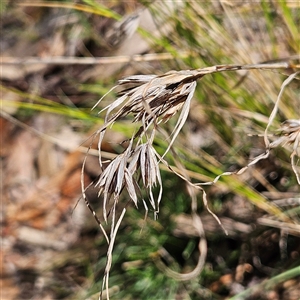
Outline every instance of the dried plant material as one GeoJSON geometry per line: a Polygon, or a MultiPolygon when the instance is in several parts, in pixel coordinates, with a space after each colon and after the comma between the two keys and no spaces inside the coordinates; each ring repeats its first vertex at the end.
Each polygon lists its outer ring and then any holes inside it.
{"type": "MultiPolygon", "coordinates": [[[[196,80],[203,76],[196,71],[172,71],[160,76],[152,75],[141,75],[131,76],[119,81],[119,85],[130,84],[136,85],[123,91],[120,97],[116,99],[113,103],[107,106],[104,110],[107,110],[105,120],[105,126],[98,132],[102,132],[116,121],[127,116],[130,113],[134,115],[133,122],[141,121],[143,126],[142,130],[138,132],[138,136],[144,134],[152,124],[156,123],[158,124],[162,121],[166,122],[182,108],[182,111],[173,133],[173,141],[182,127],[187,117],[190,102],[194,93],[196,86],[196,80]],[[117,111],[113,113],[116,109],[117,111]]],[[[103,99],[101,98],[96,105],[103,99]]]]}
{"type": "MultiPolygon", "coordinates": [[[[200,253],[197,265],[195,267],[191,272],[187,273],[179,273],[174,271],[165,265],[162,261],[160,257],[164,257],[163,256],[161,252],[163,251],[161,249],[157,254],[153,256],[153,260],[155,264],[158,268],[159,269],[168,276],[178,281],[187,281],[191,280],[195,278],[200,274],[203,269],[206,260],[207,252],[207,243],[205,237],[201,237],[201,238],[198,245],[199,254],[200,253]]],[[[193,224],[197,225],[197,228],[201,228],[199,227],[202,226],[201,220],[199,216],[195,214],[193,220],[193,224]]]]}
{"type": "Polygon", "coordinates": [[[296,162],[296,157],[298,157],[298,161],[299,161],[300,155],[300,120],[286,120],[281,126],[281,133],[279,138],[270,144],[270,148],[276,147],[282,144],[282,146],[288,145],[292,145],[293,150],[291,154],[291,165],[293,170],[295,174],[299,185],[300,185],[300,172],[296,162]]]}
{"type": "MultiPolygon", "coordinates": [[[[102,172],[95,186],[99,189],[99,197],[103,195],[103,218],[107,223],[109,214],[112,221],[110,238],[104,233],[109,244],[108,255],[102,291],[105,287],[108,292],[108,281],[112,260],[112,250],[119,225],[125,213],[125,208],[116,223],[116,207],[122,192],[126,189],[130,198],[137,207],[141,190],[147,190],[149,201],[156,217],[162,196],[163,187],[160,174],[159,163],[163,163],[168,169],[186,182],[190,186],[189,192],[192,200],[191,207],[194,227],[198,229],[197,233],[200,237],[199,248],[200,253],[198,263],[192,272],[185,274],[178,273],[165,266],[158,256],[153,259],[156,265],[168,275],[177,280],[190,280],[199,275],[203,268],[206,257],[207,249],[206,241],[201,220],[197,213],[197,201],[194,189],[201,190],[203,202],[207,210],[216,220],[227,234],[218,217],[210,210],[206,193],[202,186],[215,184],[222,176],[240,175],[257,162],[268,157],[271,150],[281,144],[294,144],[291,157],[293,169],[299,183],[299,173],[296,169],[295,156],[299,156],[298,150],[300,141],[299,132],[300,124],[299,120],[288,120],[281,126],[281,136],[275,141],[271,143],[268,138],[268,130],[276,115],[281,97],[285,87],[295,78],[298,72],[289,76],[283,83],[274,108],[269,118],[264,137],[266,148],[265,152],[254,159],[246,166],[235,172],[225,172],[215,177],[213,181],[201,183],[193,183],[185,174],[184,170],[180,173],[174,170],[164,158],[165,154],[172,148],[175,140],[186,121],[189,113],[191,100],[196,88],[197,80],[208,74],[219,72],[243,70],[287,68],[295,67],[288,63],[277,63],[275,64],[241,65],[220,65],[202,69],[181,71],[171,71],[162,75],[138,75],[130,76],[119,81],[116,87],[129,86],[119,93],[118,98],[102,110],[106,112],[104,124],[95,134],[93,138],[99,135],[98,145],[99,149],[99,163],[102,170],[101,146],[107,129],[116,122],[132,115],[132,123],[140,123],[139,130],[133,134],[126,149],[112,160],[102,172]],[[168,146],[163,155],[159,155],[153,146],[154,139],[156,132],[163,132],[161,126],[179,112],[179,116],[172,132],[167,136],[168,146]],[[160,188],[157,198],[153,194],[153,189],[157,184],[160,188]],[[110,209],[108,205],[111,198],[113,202],[110,209]]],[[[284,221],[290,220],[287,216],[283,215],[278,207],[265,199],[258,204],[264,209],[272,212],[284,221]]],[[[93,108],[97,106],[106,95],[104,95],[93,108]]],[[[141,198],[146,209],[148,209],[145,200],[141,198]]],[[[88,199],[84,199],[89,207],[88,199]]],[[[96,215],[93,211],[94,217],[98,220],[96,215]]],[[[174,150],[172,155],[177,156],[174,150]]],[[[102,225],[97,220],[102,230],[102,225]]],[[[83,195],[85,190],[83,185],[83,195]]]]}
{"type": "Polygon", "coordinates": [[[268,139],[268,130],[274,119],[277,113],[279,105],[283,92],[285,88],[290,82],[296,78],[296,77],[300,72],[296,72],[292,74],[283,82],[283,84],[282,85],[273,109],[270,115],[268,124],[267,125],[265,130],[264,139],[266,147],[267,148],[269,148],[269,145],[270,143],[268,139]]]}
{"type": "Polygon", "coordinates": [[[273,220],[269,218],[262,217],[257,219],[258,224],[264,225],[265,226],[269,226],[274,228],[278,228],[283,231],[286,232],[291,235],[298,236],[299,238],[300,234],[300,225],[298,224],[289,223],[283,222],[277,220],[273,220]]]}
{"type": "MultiPolygon", "coordinates": [[[[23,74],[18,66],[14,65],[45,65],[108,65],[121,64],[133,62],[147,62],[156,61],[173,60],[174,56],[169,53],[148,53],[146,54],[121,55],[102,57],[83,57],[71,56],[41,57],[36,57],[30,56],[19,58],[21,57],[16,57],[8,56],[2,57],[1,63],[4,71],[0,78],[6,78],[5,73],[11,73],[11,76],[18,78],[23,74]],[[6,64],[12,68],[13,67],[19,70],[19,74],[12,75],[14,69],[9,72],[5,71],[6,64]]],[[[178,54],[179,57],[184,58],[189,57],[191,53],[184,51],[180,51],[178,54]]]]}
{"type": "Polygon", "coordinates": [[[291,162],[292,168],[296,176],[298,184],[300,185],[299,168],[296,166],[295,159],[296,156],[300,156],[298,150],[300,143],[300,120],[288,120],[283,123],[281,127],[282,132],[283,136],[276,141],[270,144],[267,135],[267,131],[273,120],[277,112],[278,108],[283,92],[285,88],[291,81],[295,79],[300,72],[299,71],[290,75],[283,83],[281,87],[280,93],[279,93],[274,107],[272,112],[270,116],[269,122],[266,128],[264,137],[266,146],[272,148],[277,146],[280,144],[293,144],[293,151],[291,155],[291,162]]]}
{"type": "Polygon", "coordinates": [[[273,142],[270,142],[268,136],[268,130],[275,117],[277,113],[280,100],[284,90],[287,85],[294,79],[295,79],[299,72],[295,72],[288,77],[282,84],[281,89],[274,106],[264,133],[264,139],[266,147],[266,151],[260,155],[256,157],[247,165],[239,170],[235,172],[225,172],[219,175],[211,182],[202,183],[196,185],[210,185],[216,183],[222,176],[226,176],[235,174],[239,175],[243,173],[251,166],[256,164],[260,160],[268,158],[272,148],[275,148],[282,144],[283,146],[287,144],[293,144],[293,151],[291,155],[291,162],[292,168],[297,178],[298,183],[300,184],[299,172],[296,165],[295,161],[295,157],[298,156],[299,158],[300,136],[300,120],[288,120],[284,122],[281,126],[281,135],[278,139],[273,142]]]}
{"type": "Polygon", "coordinates": [[[125,152],[119,155],[109,163],[105,170],[101,174],[99,180],[96,182],[95,187],[99,187],[99,194],[98,192],[99,197],[103,194],[103,216],[105,221],[107,222],[107,210],[106,208],[109,200],[113,196],[114,201],[118,201],[120,195],[125,183],[129,186],[129,193],[131,196],[131,198],[137,206],[137,198],[135,193],[132,193],[131,186],[133,181],[127,180],[130,176],[129,172],[126,166],[128,160],[130,156],[132,142],[128,147],[125,152]]]}
{"type": "MultiPolygon", "coordinates": [[[[289,68],[294,67],[288,63],[278,63],[275,64],[239,65],[222,65],[195,70],[175,71],[171,71],[162,75],[140,75],[130,76],[119,81],[118,86],[129,84],[134,86],[124,90],[114,102],[103,109],[102,111],[106,110],[105,124],[98,132],[98,134],[103,132],[116,121],[129,115],[130,113],[134,115],[133,122],[141,121],[143,126],[142,130],[138,132],[138,136],[146,133],[151,124],[158,124],[162,121],[167,121],[181,109],[181,113],[173,131],[171,143],[172,144],[186,120],[188,113],[189,105],[194,93],[196,86],[196,81],[205,75],[219,72],[240,70],[263,69],[289,68]]],[[[98,105],[105,96],[105,95],[95,104],[94,108],[98,105]]],[[[100,134],[99,147],[104,136],[100,134]]]]}
{"type": "Polygon", "coordinates": [[[110,46],[115,47],[117,47],[121,45],[124,41],[125,40],[131,37],[137,29],[139,25],[140,17],[138,12],[133,13],[133,14],[125,16],[113,26],[113,28],[106,33],[106,38],[110,46]]]}
{"type": "MultiPolygon", "coordinates": [[[[197,231],[194,227],[193,222],[191,216],[183,213],[172,217],[175,224],[173,231],[174,236],[179,237],[191,238],[192,237],[198,237],[197,231]]],[[[238,236],[241,233],[247,233],[247,234],[251,233],[254,229],[252,225],[236,221],[233,219],[225,217],[221,217],[220,220],[223,225],[228,232],[228,235],[232,237],[238,236]]],[[[207,234],[217,234],[220,229],[218,224],[216,223],[214,218],[209,214],[204,214],[200,216],[203,224],[204,230],[207,234]]]]}
{"type": "MultiPolygon", "coordinates": [[[[157,154],[150,142],[145,143],[147,144],[142,144],[137,147],[134,151],[128,168],[132,177],[135,173],[139,167],[140,176],[142,180],[142,184],[145,189],[148,190],[149,196],[149,200],[154,211],[155,217],[159,211],[159,204],[161,200],[163,190],[162,187],[162,182],[157,158],[157,154]],[[156,200],[151,189],[158,184],[160,188],[158,196],[156,200]]],[[[129,195],[131,191],[127,188],[129,195]]],[[[134,187],[132,186],[132,192],[134,187]]]]}
{"type": "MultiPolygon", "coordinates": [[[[111,237],[109,243],[107,254],[107,261],[105,269],[105,273],[104,275],[102,288],[101,292],[99,296],[99,299],[102,299],[102,293],[104,290],[104,286],[106,289],[106,298],[109,299],[109,285],[108,287],[109,281],[109,275],[111,267],[112,261],[112,254],[115,240],[119,227],[124,216],[126,211],[126,209],[124,208],[115,226],[112,223],[111,230],[111,237]]],[[[114,204],[114,208],[115,210],[115,206],[114,204]]]]}

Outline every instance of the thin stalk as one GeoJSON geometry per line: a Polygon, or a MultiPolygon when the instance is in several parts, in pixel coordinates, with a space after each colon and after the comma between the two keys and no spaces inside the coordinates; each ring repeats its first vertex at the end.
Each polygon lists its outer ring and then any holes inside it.
{"type": "Polygon", "coordinates": [[[250,296],[256,292],[268,290],[275,286],[276,285],[284,281],[286,281],[297,276],[300,276],[300,266],[297,266],[297,267],[282,273],[270,279],[252,287],[237,295],[229,299],[232,300],[240,300],[245,299],[250,296]]]}

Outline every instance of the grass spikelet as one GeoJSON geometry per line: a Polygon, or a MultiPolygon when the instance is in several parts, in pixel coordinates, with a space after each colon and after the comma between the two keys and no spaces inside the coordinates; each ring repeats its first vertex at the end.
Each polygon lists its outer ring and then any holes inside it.
{"type": "Polygon", "coordinates": [[[101,174],[99,179],[95,185],[99,190],[98,196],[103,195],[103,213],[104,219],[107,223],[107,205],[109,200],[113,196],[115,202],[117,202],[124,187],[124,184],[129,185],[130,195],[132,200],[136,203],[137,199],[136,195],[132,191],[130,178],[130,174],[126,166],[131,153],[132,141],[126,150],[121,154],[111,161],[101,174]]]}

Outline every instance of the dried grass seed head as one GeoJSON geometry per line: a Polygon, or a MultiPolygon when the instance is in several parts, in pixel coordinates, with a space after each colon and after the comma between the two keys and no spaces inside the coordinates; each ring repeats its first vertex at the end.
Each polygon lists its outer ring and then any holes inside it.
{"type": "Polygon", "coordinates": [[[294,144],[293,148],[297,153],[299,157],[300,153],[298,153],[299,147],[300,149],[300,120],[292,119],[288,120],[287,120],[281,124],[281,128],[279,129],[280,133],[280,137],[278,139],[271,143],[271,148],[278,147],[281,143],[283,146],[287,144],[289,145],[294,144]]]}
{"type": "Polygon", "coordinates": [[[126,187],[131,198],[137,206],[137,197],[134,186],[132,175],[128,169],[128,162],[131,156],[132,148],[132,139],[125,151],[114,158],[103,171],[100,176],[99,179],[95,185],[95,187],[99,188],[99,197],[103,194],[103,213],[105,220],[107,215],[106,211],[107,205],[112,196],[114,196],[114,201],[118,201],[118,200],[123,189],[126,187]]]}
{"type": "MultiPolygon", "coordinates": [[[[119,81],[119,86],[127,84],[133,85],[133,86],[122,91],[119,96],[114,102],[103,109],[103,110],[107,110],[105,119],[105,123],[101,131],[105,131],[107,127],[111,125],[119,119],[125,117],[132,112],[134,116],[133,122],[142,121],[144,128],[149,128],[149,125],[163,121],[167,121],[181,109],[186,101],[192,97],[196,86],[196,80],[202,76],[196,71],[172,71],[160,76],[154,75],[140,75],[130,76],[119,81]]],[[[102,100],[101,98],[98,103],[102,100]]]]}
{"type": "Polygon", "coordinates": [[[292,119],[289,120],[287,120],[281,124],[281,136],[273,142],[270,144],[270,148],[274,148],[280,145],[293,145],[292,148],[293,150],[290,156],[291,160],[291,164],[293,171],[296,176],[297,181],[300,186],[300,169],[298,165],[300,154],[300,120],[292,119]]]}
{"type": "Polygon", "coordinates": [[[159,212],[159,205],[162,195],[162,182],[159,168],[159,164],[155,150],[152,145],[152,141],[150,139],[147,143],[138,145],[134,150],[133,147],[133,140],[131,140],[127,149],[111,161],[101,174],[95,186],[99,189],[98,197],[103,196],[103,213],[106,222],[107,210],[108,201],[113,197],[114,201],[118,201],[122,191],[126,188],[129,196],[136,206],[138,205],[138,195],[143,187],[149,192],[149,200],[155,212],[159,212]],[[158,185],[159,187],[159,192],[158,197],[154,197],[152,189],[158,185]]]}
{"type": "Polygon", "coordinates": [[[288,143],[295,143],[298,138],[298,142],[299,141],[300,129],[300,120],[290,119],[291,120],[286,120],[281,126],[282,134],[283,134],[287,137],[288,141],[288,143]]]}
{"type": "Polygon", "coordinates": [[[133,84],[133,87],[123,90],[115,101],[102,110],[106,110],[104,125],[98,132],[100,134],[98,146],[99,150],[99,159],[100,165],[102,168],[101,155],[101,146],[107,128],[120,118],[126,117],[130,113],[134,115],[133,122],[142,122],[140,129],[132,138],[130,144],[126,150],[109,163],[102,173],[96,185],[99,189],[99,196],[103,195],[103,212],[106,219],[106,206],[113,195],[114,201],[118,201],[122,190],[126,188],[130,197],[137,206],[138,199],[137,193],[140,189],[137,179],[133,176],[138,172],[140,175],[140,184],[149,192],[149,200],[155,212],[158,212],[162,194],[162,183],[158,163],[157,154],[152,145],[156,125],[163,121],[166,122],[180,110],[181,111],[174,129],[171,134],[172,138],[165,153],[167,153],[186,120],[189,112],[190,104],[192,98],[196,87],[196,80],[202,76],[196,71],[172,71],[160,76],[152,75],[140,75],[130,76],[119,81],[120,86],[127,84],[133,84]],[[133,140],[137,137],[142,137],[147,132],[151,125],[155,125],[146,143],[140,144],[141,138],[136,143],[136,148],[133,147],[133,140]],[[152,189],[157,185],[159,186],[159,194],[155,201],[152,189]]]}
{"type": "Polygon", "coordinates": [[[124,91],[128,98],[128,102],[122,109],[123,114],[131,113],[135,114],[135,121],[140,121],[147,114],[146,121],[151,122],[152,119],[161,117],[166,121],[178,111],[189,95],[192,91],[190,87],[199,77],[196,71],[172,71],[160,76],[150,75],[141,75],[131,76],[119,81],[119,85],[128,84],[137,84],[138,86],[124,91]],[[151,110],[147,112],[147,108],[151,110]],[[147,107],[144,106],[146,102],[147,107]]]}

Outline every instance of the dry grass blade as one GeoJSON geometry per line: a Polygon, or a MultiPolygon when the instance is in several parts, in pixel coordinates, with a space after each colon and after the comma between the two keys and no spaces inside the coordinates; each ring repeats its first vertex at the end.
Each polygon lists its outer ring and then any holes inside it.
{"type": "Polygon", "coordinates": [[[174,271],[165,265],[161,260],[158,255],[152,258],[158,268],[167,275],[172,278],[178,281],[187,281],[191,280],[195,278],[200,274],[203,269],[206,260],[207,252],[207,244],[204,233],[203,229],[203,225],[200,217],[195,213],[193,213],[193,225],[199,234],[200,240],[198,244],[199,256],[198,262],[195,268],[191,272],[183,274],[174,271]]]}
{"type": "Polygon", "coordinates": [[[92,142],[91,142],[86,154],[84,158],[81,170],[81,185],[82,197],[86,205],[93,215],[96,221],[104,235],[108,244],[109,244],[109,239],[106,232],[101,223],[96,213],[91,206],[89,202],[86,194],[86,190],[89,188],[92,183],[86,187],[84,185],[84,171],[88,154],[90,150],[92,144],[95,137],[95,134],[92,138],[92,142]]]}
{"type": "Polygon", "coordinates": [[[267,131],[273,120],[277,112],[279,103],[281,99],[283,92],[285,88],[291,81],[295,79],[300,72],[299,71],[290,75],[283,83],[279,94],[272,112],[270,116],[269,122],[266,128],[264,137],[266,145],[266,147],[270,147],[270,148],[278,146],[280,144],[293,144],[293,150],[291,156],[291,165],[294,172],[296,176],[298,184],[300,185],[300,177],[298,168],[295,162],[295,157],[300,156],[298,150],[300,143],[300,124],[299,120],[287,120],[282,124],[281,129],[283,135],[276,141],[271,144],[270,143],[267,136],[267,131]]]}
{"type": "MultiPolygon", "coordinates": [[[[137,62],[163,61],[166,60],[172,60],[175,58],[169,53],[151,53],[147,54],[136,54],[131,56],[127,55],[123,55],[103,57],[83,57],[67,56],[43,57],[8,57],[10,56],[1,57],[1,65],[30,65],[35,64],[58,65],[107,65],[124,63],[137,62]]],[[[183,52],[179,52],[179,56],[183,58],[191,55],[187,52],[181,51],[183,52]]]]}
{"type": "Polygon", "coordinates": [[[300,184],[299,172],[295,163],[295,156],[299,156],[298,149],[300,145],[300,120],[288,120],[283,123],[280,130],[281,132],[281,137],[271,143],[268,137],[268,130],[272,123],[277,113],[279,104],[284,90],[287,85],[300,73],[298,72],[292,74],[284,81],[282,85],[270,117],[264,133],[264,139],[266,147],[266,151],[253,159],[249,164],[239,170],[235,172],[225,172],[219,175],[211,182],[199,183],[195,185],[211,185],[215,183],[223,176],[227,176],[235,174],[239,175],[245,172],[250,166],[254,165],[261,160],[269,157],[270,150],[282,144],[293,144],[293,151],[291,155],[291,164],[294,172],[297,178],[298,183],[300,184]]]}
{"type": "MultiPolygon", "coordinates": [[[[201,186],[202,185],[211,185],[215,182],[207,182],[203,184],[197,184],[192,183],[190,179],[184,174],[182,174],[175,170],[163,157],[156,153],[160,160],[169,170],[180,178],[187,183],[189,187],[195,188],[201,192],[202,192],[203,196],[202,197],[203,203],[208,212],[213,216],[220,226],[224,231],[227,236],[228,233],[226,229],[225,229],[217,215],[213,213],[210,208],[209,208],[207,199],[207,195],[205,191],[201,186]]],[[[226,175],[230,175],[233,174],[230,172],[226,172],[229,174],[224,173],[218,176],[215,180],[216,181],[222,176],[226,175]]],[[[192,203],[192,211],[197,210],[193,207],[197,207],[196,203],[194,200],[192,203]]],[[[186,173],[186,170],[184,170],[184,173],[186,173]]]]}
{"type": "Polygon", "coordinates": [[[289,234],[300,237],[300,226],[299,224],[295,224],[283,222],[281,222],[277,220],[273,220],[268,218],[263,218],[263,217],[257,219],[258,224],[259,224],[276,228],[280,228],[279,229],[289,233],[289,234]]]}
{"type": "MultiPolygon", "coordinates": [[[[158,255],[154,257],[154,261],[157,267],[167,275],[172,278],[178,281],[186,281],[191,280],[199,276],[202,271],[205,264],[206,259],[207,255],[207,243],[204,230],[202,221],[197,211],[198,205],[197,200],[197,196],[195,186],[191,186],[191,182],[189,178],[186,174],[184,166],[180,163],[180,159],[178,159],[177,162],[178,167],[182,170],[185,176],[182,176],[187,185],[187,190],[191,198],[192,223],[195,230],[200,239],[198,244],[199,256],[197,264],[193,270],[188,273],[179,273],[174,271],[164,264],[158,255]]],[[[173,172],[181,177],[181,175],[177,174],[165,160],[158,154],[156,154],[163,163],[173,172]]],[[[207,203],[205,191],[201,188],[197,187],[198,191],[200,189],[203,193],[203,200],[206,206],[207,203]]],[[[174,157],[179,158],[175,150],[170,146],[172,153],[174,157]]],[[[216,215],[217,220],[220,224],[220,222],[216,215]]],[[[210,211],[208,207],[206,208],[210,211]]],[[[212,213],[213,217],[215,215],[212,213]]]]}
{"type": "Polygon", "coordinates": [[[300,72],[296,72],[292,74],[283,82],[283,84],[282,85],[276,101],[275,104],[275,105],[269,118],[269,121],[266,127],[264,137],[266,148],[269,148],[269,145],[270,143],[268,139],[268,130],[274,119],[277,113],[279,104],[284,90],[285,88],[300,72]]]}
{"type": "MultiPolygon", "coordinates": [[[[115,240],[119,227],[126,212],[126,209],[124,208],[115,226],[112,225],[111,230],[111,237],[107,253],[107,261],[105,269],[105,273],[104,275],[102,289],[99,296],[99,300],[102,299],[102,294],[105,286],[106,290],[106,295],[108,300],[109,298],[109,285],[108,287],[109,279],[109,275],[111,267],[112,261],[112,254],[115,240]]],[[[114,207],[115,209],[115,204],[114,207]]]]}

